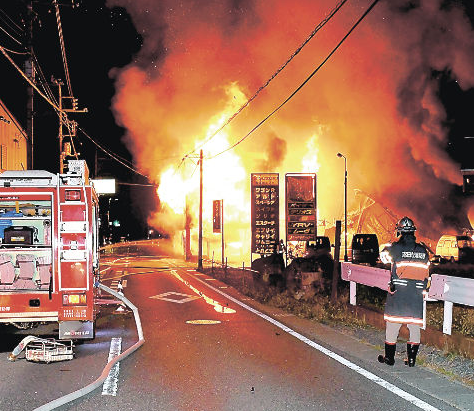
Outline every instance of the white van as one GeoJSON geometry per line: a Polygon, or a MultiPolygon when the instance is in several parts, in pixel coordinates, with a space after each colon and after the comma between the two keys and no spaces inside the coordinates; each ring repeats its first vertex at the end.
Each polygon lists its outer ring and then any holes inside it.
{"type": "Polygon", "coordinates": [[[463,235],[443,235],[439,240],[436,247],[436,255],[451,262],[463,262],[472,263],[474,255],[474,241],[471,237],[463,235]]]}

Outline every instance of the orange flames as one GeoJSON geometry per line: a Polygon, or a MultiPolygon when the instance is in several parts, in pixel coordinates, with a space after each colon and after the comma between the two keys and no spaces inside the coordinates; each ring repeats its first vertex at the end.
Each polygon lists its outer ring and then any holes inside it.
{"type": "MultiPolygon", "coordinates": [[[[344,163],[335,154],[340,151],[347,157],[349,206],[354,202],[353,189],[360,189],[390,208],[395,214],[412,216],[420,229],[434,236],[446,229],[446,216],[462,225],[466,219],[464,208],[448,200],[447,193],[462,182],[458,166],[446,154],[447,131],[444,127],[446,114],[438,96],[438,84],[432,75],[433,70],[448,70],[464,89],[474,85],[473,37],[470,23],[459,7],[441,8],[441,1],[423,0],[418,7],[406,8],[403,1],[380,2],[310,82],[274,116],[236,148],[212,159],[214,155],[238,141],[291,93],[319,64],[346,33],[371,2],[359,0],[347,3],[336,15],[251,104],[217,135],[202,146],[204,154],[204,236],[209,239],[209,251],[219,251],[219,238],[212,234],[212,200],[224,199],[227,244],[237,246],[233,252],[248,256],[250,236],[250,172],[279,172],[282,183],[286,172],[318,172],[318,210],[321,219],[332,221],[343,217],[344,163]]],[[[199,199],[199,170],[196,166],[197,158],[181,161],[184,155],[195,150],[266,81],[335,5],[335,1],[289,0],[247,1],[208,1],[204,2],[164,0],[160,2],[108,0],[109,6],[126,6],[145,42],[134,63],[116,72],[117,90],[113,105],[117,121],[127,129],[126,140],[139,168],[159,183],[160,204],[150,223],[173,234],[183,229],[186,198],[195,224],[199,199]]],[[[280,198],[284,197],[284,187],[281,183],[280,198]]]]}

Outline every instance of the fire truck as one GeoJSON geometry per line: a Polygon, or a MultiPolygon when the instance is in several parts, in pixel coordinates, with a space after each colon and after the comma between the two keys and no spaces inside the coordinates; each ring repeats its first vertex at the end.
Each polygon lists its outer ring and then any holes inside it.
{"type": "Polygon", "coordinates": [[[94,285],[99,275],[98,197],[89,180],[87,166],[84,160],[68,160],[68,171],[64,174],[54,174],[41,170],[7,171],[0,174],[0,325],[11,324],[19,328],[27,328],[46,323],[59,323],[59,339],[94,339],[96,310],[93,298],[98,289],[94,285]]]}

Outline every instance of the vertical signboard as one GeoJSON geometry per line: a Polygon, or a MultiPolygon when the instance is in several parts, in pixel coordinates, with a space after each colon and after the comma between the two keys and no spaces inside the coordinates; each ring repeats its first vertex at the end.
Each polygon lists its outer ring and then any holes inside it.
{"type": "Polygon", "coordinates": [[[317,233],[316,191],[316,173],[295,173],[285,175],[286,201],[286,229],[287,241],[310,241],[315,240],[317,233]]]}
{"type": "Polygon", "coordinates": [[[251,251],[262,255],[275,253],[279,239],[279,173],[251,173],[251,218],[252,238],[251,251]]]}
{"type": "Polygon", "coordinates": [[[221,201],[223,200],[213,200],[213,233],[221,233],[221,201]]]}

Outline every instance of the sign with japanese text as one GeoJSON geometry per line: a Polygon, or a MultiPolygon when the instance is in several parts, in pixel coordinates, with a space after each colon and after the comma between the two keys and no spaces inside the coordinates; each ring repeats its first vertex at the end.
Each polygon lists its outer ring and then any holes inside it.
{"type": "Polygon", "coordinates": [[[222,200],[213,200],[213,233],[221,233],[221,204],[222,200]]]}
{"type": "Polygon", "coordinates": [[[279,239],[279,173],[251,173],[251,218],[252,238],[251,251],[262,255],[275,253],[279,239]]]}
{"type": "Polygon", "coordinates": [[[316,174],[312,173],[298,174],[285,174],[286,188],[286,227],[287,241],[307,241],[315,240],[317,233],[316,191],[316,174]]]}

